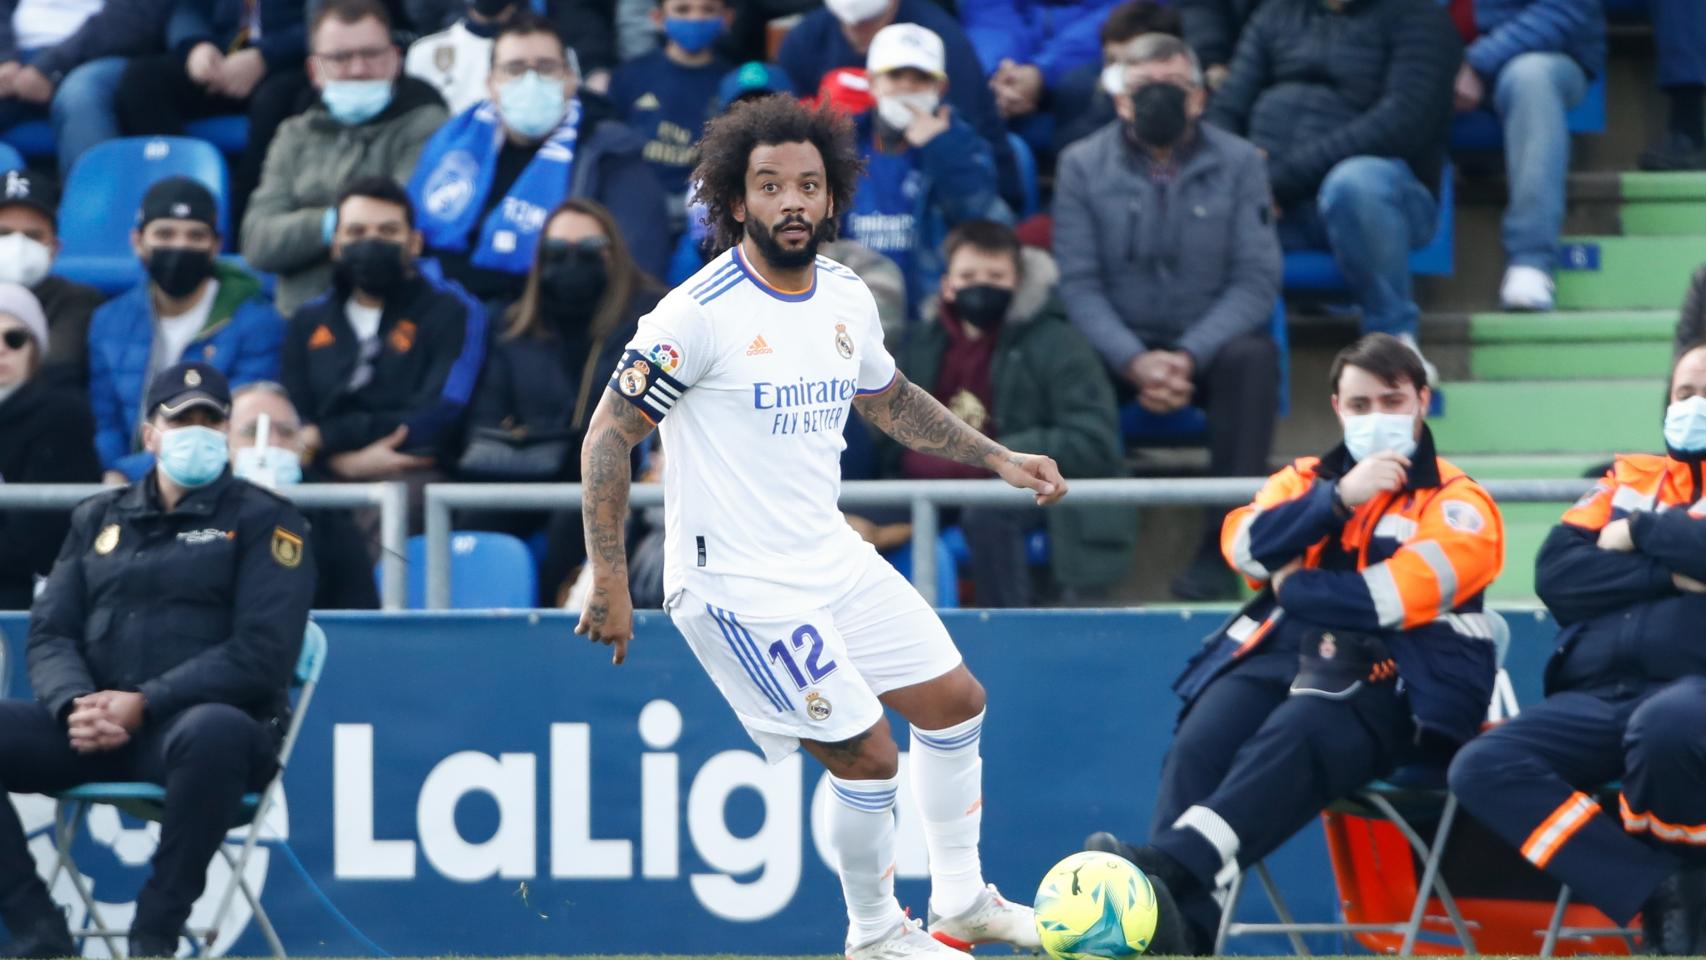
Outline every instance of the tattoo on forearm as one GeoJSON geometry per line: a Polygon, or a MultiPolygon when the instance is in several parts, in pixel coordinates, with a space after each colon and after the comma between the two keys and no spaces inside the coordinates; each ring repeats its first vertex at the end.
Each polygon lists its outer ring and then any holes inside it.
{"type": "MultiPolygon", "coordinates": [[[[855,401],[855,405],[863,417],[899,442],[917,451],[976,466],[988,466],[988,457],[1004,452],[1003,447],[962,421],[928,393],[897,373],[897,382],[885,393],[855,401]]],[[[1008,453],[1009,461],[1017,465],[1023,459],[1008,453]]]]}
{"type": "Polygon", "coordinates": [[[607,395],[599,407],[609,417],[594,416],[592,429],[584,441],[582,450],[583,520],[587,553],[590,560],[608,572],[626,574],[625,533],[631,477],[630,450],[651,431],[652,425],[627,402],[607,395]]]}

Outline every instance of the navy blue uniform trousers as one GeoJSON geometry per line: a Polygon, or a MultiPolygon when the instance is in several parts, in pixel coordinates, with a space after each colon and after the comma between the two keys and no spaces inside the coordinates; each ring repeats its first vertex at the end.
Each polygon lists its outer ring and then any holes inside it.
{"type": "Polygon", "coordinates": [[[1687,677],[1637,692],[1600,696],[1585,692],[1558,692],[1470,742],[1458,755],[1450,768],[1450,784],[1465,810],[1540,867],[1619,924],[1627,923],[1662,880],[1681,866],[1678,854],[1689,848],[1706,849],[1706,677],[1687,677]],[[1596,791],[1619,779],[1622,785],[1619,809],[1602,810],[1596,791]]]}

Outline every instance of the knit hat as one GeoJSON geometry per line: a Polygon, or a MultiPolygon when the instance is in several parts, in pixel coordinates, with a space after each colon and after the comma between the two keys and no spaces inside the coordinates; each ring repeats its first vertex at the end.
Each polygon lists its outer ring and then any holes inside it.
{"type": "Polygon", "coordinates": [[[45,355],[49,347],[49,332],[46,318],[38,299],[27,287],[13,283],[0,283],[0,315],[10,316],[23,323],[37,343],[40,354],[45,355]]]}

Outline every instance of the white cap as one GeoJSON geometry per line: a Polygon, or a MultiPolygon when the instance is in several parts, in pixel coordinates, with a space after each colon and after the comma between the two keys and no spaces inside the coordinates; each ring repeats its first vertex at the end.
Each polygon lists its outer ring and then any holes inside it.
{"type": "Polygon", "coordinates": [[[49,346],[48,324],[38,298],[27,288],[13,283],[0,283],[0,314],[13,317],[24,325],[38,345],[38,355],[45,355],[49,346]]]}
{"type": "Polygon", "coordinates": [[[932,31],[920,25],[909,23],[896,23],[885,27],[877,33],[870,44],[867,60],[867,73],[872,76],[903,68],[917,69],[938,78],[946,78],[944,41],[932,31]]]}

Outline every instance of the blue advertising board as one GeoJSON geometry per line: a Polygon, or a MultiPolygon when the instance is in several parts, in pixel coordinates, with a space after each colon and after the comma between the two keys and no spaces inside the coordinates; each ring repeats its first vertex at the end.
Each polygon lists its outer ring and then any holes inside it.
{"type": "MultiPolygon", "coordinates": [[[[822,770],[800,755],[766,766],[664,615],[641,613],[626,666],[611,667],[608,650],[575,637],[564,613],[495,614],[323,614],[331,654],[286,781],[286,800],[249,875],[292,954],[367,955],[654,953],[827,954],[839,949],[845,922],[826,826],[828,796],[822,770]]],[[[1223,611],[947,611],[943,617],[990,696],[983,740],[985,799],[983,858],[987,878],[1016,898],[1028,899],[1045,870],[1098,828],[1141,837],[1178,707],[1168,685],[1223,611]]],[[[126,922],[158,831],[109,809],[96,813],[75,851],[109,922],[126,922]]],[[[1299,917],[1330,919],[1337,903],[1319,829],[1311,826],[1269,861],[1299,917]]],[[[904,784],[899,807],[898,895],[919,916],[925,911],[929,878],[918,818],[904,784]]],[[[1510,670],[1522,702],[1533,701],[1554,628],[1542,614],[1514,614],[1510,670]]],[[[48,865],[51,806],[43,798],[15,797],[40,861],[48,865]]],[[[266,949],[240,902],[214,952],[259,953],[266,949]]],[[[3,615],[12,693],[23,695],[23,616],[3,615]]],[[[54,891],[82,920],[65,880],[54,891]]],[[[198,907],[192,926],[212,915],[211,894],[198,907]]],[[[1244,913],[1255,920],[1265,907],[1252,895],[1244,913]]],[[[1251,951],[1273,952],[1272,941],[1244,944],[1251,951]]],[[[210,891],[228,875],[215,866],[210,891]]]]}

